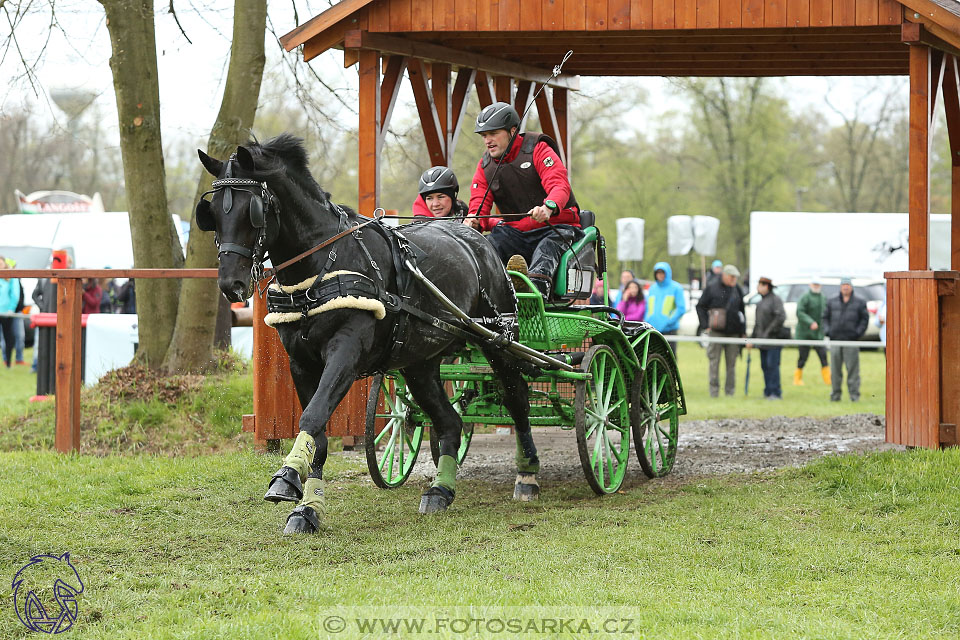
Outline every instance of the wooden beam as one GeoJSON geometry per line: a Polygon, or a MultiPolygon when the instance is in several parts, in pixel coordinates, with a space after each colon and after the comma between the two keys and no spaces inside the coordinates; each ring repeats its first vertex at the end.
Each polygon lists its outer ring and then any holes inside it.
{"type": "Polygon", "coordinates": [[[379,125],[378,146],[378,155],[382,148],[399,92],[404,71],[406,67],[406,59],[402,56],[387,56],[385,68],[380,90],[380,111],[381,117],[379,125]]]}
{"type": "Polygon", "coordinates": [[[443,139],[445,156],[449,159],[453,159],[447,151],[450,146],[450,134],[449,125],[451,121],[451,88],[450,81],[451,69],[448,63],[431,63],[431,70],[430,87],[438,118],[438,122],[443,139]]]}
{"type": "Polygon", "coordinates": [[[348,68],[358,63],[359,57],[357,50],[343,50],[344,60],[344,68],[348,68]]]}
{"type": "Polygon", "coordinates": [[[358,11],[374,0],[342,0],[342,1],[280,37],[280,44],[289,51],[313,38],[320,36],[331,27],[345,19],[352,20],[351,24],[357,25],[357,17],[350,15],[358,11]]]}
{"type": "MultiPolygon", "coordinates": [[[[901,24],[901,41],[908,44],[923,44],[929,47],[955,55],[960,55],[960,41],[954,44],[932,33],[931,28],[936,29],[942,32],[942,28],[926,20],[922,19],[912,18],[913,21],[907,21],[901,24]]],[[[960,40],[960,35],[956,38],[960,40]]]]}
{"type": "Polygon", "coordinates": [[[908,264],[910,270],[928,270],[929,248],[928,236],[929,224],[929,112],[930,82],[930,49],[924,45],[910,45],[910,102],[909,125],[909,252],[908,264]]]}
{"type": "Polygon", "coordinates": [[[461,131],[463,119],[468,105],[468,99],[470,88],[474,84],[477,72],[472,69],[461,68],[458,72],[451,96],[451,118],[448,155],[452,161],[461,131]]]}
{"type": "Polygon", "coordinates": [[[571,172],[572,157],[568,121],[568,95],[566,89],[558,88],[553,89],[552,105],[556,121],[556,125],[557,137],[556,142],[563,153],[568,174],[571,172]]]}
{"type": "Polygon", "coordinates": [[[960,270],[960,66],[956,57],[948,54],[946,72],[943,78],[942,91],[951,159],[951,270],[960,270]]]}
{"type": "Polygon", "coordinates": [[[944,6],[930,0],[896,0],[905,7],[904,16],[911,21],[922,21],[935,24],[947,31],[952,32],[960,38],[960,16],[950,11],[944,6]]]}
{"type": "Polygon", "coordinates": [[[362,49],[359,53],[358,71],[359,75],[359,123],[358,144],[359,158],[358,181],[358,196],[359,212],[363,215],[372,216],[375,209],[379,206],[380,188],[380,174],[378,161],[379,157],[378,150],[381,132],[380,83],[380,52],[362,49]]]}
{"type": "Polygon", "coordinates": [[[517,83],[516,91],[513,103],[516,111],[521,116],[520,129],[522,132],[526,127],[526,122],[529,115],[529,111],[527,111],[527,106],[531,103],[536,85],[529,81],[522,80],[517,83]]]}
{"type": "Polygon", "coordinates": [[[344,42],[344,48],[374,49],[383,52],[417,58],[428,61],[449,63],[458,67],[465,67],[487,72],[497,76],[507,76],[575,90],[579,89],[579,79],[575,76],[562,75],[554,79],[549,70],[496,57],[437,45],[415,40],[390,36],[358,30],[346,31],[344,42]]]}
{"type": "Polygon", "coordinates": [[[57,291],[56,361],[55,406],[56,421],[55,432],[55,446],[57,450],[64,453],[78,451],[80,447],[80,404],[82,359],[81,358],[81,314],[82,302],[81,281],[73,278],[59,279],[57,291]]]}
{"type": "Polygon", "coordinates": [[[495,91],[492,80],[486,72],[477,70],[475,78],[475,84],[481,109],[486,107],[495,102],[495,91]]]}
{"type": "Polygon", "coordinates": [[[556,113],[554,109],[552,97],[550,89],[544,89],[536,98],[538,116],[543,132],[557,141],[560,148],[560,160],[567,166],[567,159],[566,150],[560,142],[561,138],[558,125],[556,113]]]}
{"type": "Polygon", "coordinates": [[[438,165],[447,166],[447,158],[445,140],[431,92],[428,84],[425,65],[421,59],[411,59],[408,64],[408,76],[414,95],[428,152],[431,165],[438,165]]]}
{"type": "Polygon", "coordinates": [[[494,83],[495,93],[497,101],[504,102],[512,104],[514,92],[514,83],[513,79],[507,76],[498,76],[494,78],[494,83]]]}

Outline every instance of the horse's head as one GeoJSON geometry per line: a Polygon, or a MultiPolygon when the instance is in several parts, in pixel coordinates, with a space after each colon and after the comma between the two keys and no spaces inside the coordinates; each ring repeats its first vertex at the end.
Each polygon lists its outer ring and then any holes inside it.
{"type": "Polygon", "coordinates": [[[218,248],[219,268],[218,285],[225,297],[232,302],[244,301],[251,289],[251,276],[260,270],[267,244],[278,231],[278,201],[267,185],[263,171],[258,171],[251,151],[240,145],[226,162],[219,161],[198,150],[201,163],[215,178],[211,190],[202,195],[212,194],[210,201],[203,198],[197,203],[195,214],[198,228],[203,231],[214,231],[218,248]]]}

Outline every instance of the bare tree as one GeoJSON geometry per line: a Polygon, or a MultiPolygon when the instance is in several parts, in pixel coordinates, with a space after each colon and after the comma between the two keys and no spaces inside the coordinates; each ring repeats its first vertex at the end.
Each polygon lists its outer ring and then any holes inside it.
{"type": "MultiPolygon", "coordinates": [[[[110,64],[113,75],[135,266],[139,268],[182,267],[184,259],[176,230],[167,206],[164,163],[161,138],[159,88],[153,5],[152,0],[100,0],[105,11],[112,48],[110,64]]],[[[139,348],[137,358],[153,367],[161,366],[172,337],[176,318],[179,283],[176,279],[151,279],[138,282],[139,348]]]]}
{"type": "MultiPolygon", "coordinates": [[[[221,106],[208,141],[206,152],[215,158],[224,158],[249,139],[257,108],[265,60],[264,37],[267,9],[266,0],[236,0],[234,7],[234,20],[230,62],[221,106]]],[[[211,280],[187,280],[183,283],[173,338],[165,359],[165,367],[172,370],[191,370],[200,368],[210,361],[219,303],[223,304],[216,282],[211,280]]],[[[211,234],[201,232],[193,219],[186,255],[186,266],[190,268],[217,267],[217,251],[211,234]]],[[[199,200],[201,194],[210,188],[212,178],[206,171],[199,169],[199,184],[195,200],[199,200]]]]}

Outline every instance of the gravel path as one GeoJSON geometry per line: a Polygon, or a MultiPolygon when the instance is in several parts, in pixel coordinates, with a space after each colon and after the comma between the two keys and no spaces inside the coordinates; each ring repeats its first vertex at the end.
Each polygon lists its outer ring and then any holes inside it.
{"type": "MultiPolygon", "coordinates": [[[[679,449],[675,466],[669,477],[678,479],[714,474],[761,471],[799,465],[828,454],[861,452],[902,448],[884,443],[884,417],[872,414],[858,414],[825,419],[776,417],[764,419],[725,419],[681,422],[679,449]]],[[[515,472],[514,460],[515,440],[511,434],[476,434],[458,478],[512,484],[515,472]]],[[[584,481],[578,454],[575,433],[557,428],[536,428],[534,434],[541,461],[541,482],[584,481]]],[[[429,452],[429,445],[425,442],[409,482],[422,482],[433,477],[435,470],[429,452]]],[[[632,456],[628,472],[628,484],[640,482],[644,477],[636,458],[632,456]]],[[[344,454],[364,458],[362,451],[344,454]]]]}

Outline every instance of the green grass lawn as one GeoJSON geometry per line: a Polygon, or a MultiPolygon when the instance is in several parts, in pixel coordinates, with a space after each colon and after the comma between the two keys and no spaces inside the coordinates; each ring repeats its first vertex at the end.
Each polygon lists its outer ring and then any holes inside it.
{"type": "MultiPolygon", "coordinates": [[[[321,536],[290,538],[278,534],[287,512],[260,499],[279,457],[240,453],[173,459],[149,456],[64,456],[43,452],[0,453],[0,567],[8,580],[33,554],[69,552],[85,585],[73,637],[88,639],[284,638],[359,637],[356,632],[327,636],[319,630],[325,614],[351,604],[356,612],[438,614],[444,606],[507,607],[512,616],[572,616],[612,606],[642,633],[623,637],[690,638],[942,638],[960,635],[960,451],[918,451],[826,458],[804,468],[770,474],[718,477],[683,483],[647,482],[601,500],[582,482],[547,487],[539,504],[510,502],[511,486],[461,482],[452,511],[428,518],[415,513],[421,486],[380,491],[367,482],[362,464],[335,455],[328,464],[328,526],[321,536]]],[[[0,610],[0,638],[29,637],[15,616],[12,593],[5,589],[0,610]]]]}
{"type": "Polygon", "coordinates": [[[849,400],[845,379],[842,402],[829,402],[830,388],[821,378],[819,358],[812,352],[804,370],[804,386],[793,386],[793,379],[798,353],[796,349],[784,349],[781,354],[781,383],[783,394],[783,401],[768,401],[763,396],[764,385],[759,352],[755,350],[751,357],[749,395],[744,395],[747,351],[743,351],[737,365],[736,395],[730,398],[723,395],[725,361],[721,360],[721,394],[719,398],[710,398],[708,386],[708,363],[705,349],[694,343],[679,343],[678,363],[689,411],[686,419],[702,419],[735,417],[746,418],[761,418],[775,415],[824,417],[858,413],[885,414],[885,359],[882,351],[860,351],[861,399],[856,404],[849,400]]]}

